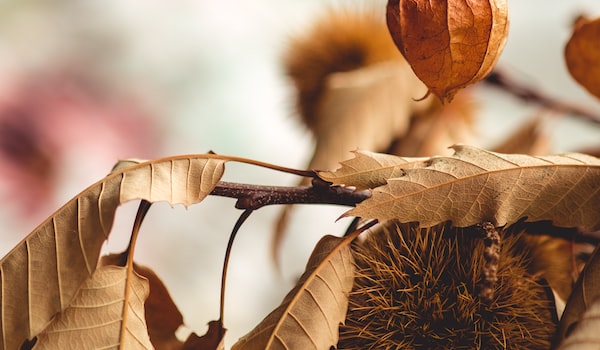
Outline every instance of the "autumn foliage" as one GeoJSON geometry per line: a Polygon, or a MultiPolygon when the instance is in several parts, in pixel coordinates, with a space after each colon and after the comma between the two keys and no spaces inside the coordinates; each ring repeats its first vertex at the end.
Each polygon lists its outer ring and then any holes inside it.
{"type": "MultiPolygon", "coordinates": [[[[306,171],[248,159],[211,153],[182,155],[150,160],[123,160],[106,176],[79,193],[34,229],[0,261],[0,349],[223,349],[227,325],[223,315],[228,259],[238,230],[252,213],[267,205],[330,204],[348,207],[343,216],[355,218],[343,237],[326,235],[317,243],[301,277],[276,308],[233,345],[232,349],[398,349],[533,349],[598,347],[600,253],[586,254],[599,240],[592,232],[600,230],[600,158],[577,152],[548,156],[535,122],[526,125],[490,151],[469,144],[475,110],[467,87],[488,78],[508,37],[508,7],[504,0],[448,1],[388,0],[386,19],[367,11],[330,11],[308,36],[297,36],[284,60],[287,74],[297,89],[297,110],[317,145],[306,171]],[[220,319],[211,321],[206,335],[192,333],[182,340],[176,333],[185,321],[161,280],[151,269],[133,262],[141,223],[153,202],[187,206],[196,205],[209,196],[233,197],[242,213],[232,229],[223,267],[220,319]],[[226,164],[235,162],[299,176],[298,186],[271,186],[224,182],[226,164]],[[101,257],[101,248],[111,233],[117,207],[132,200],[140,203],[126,252],[101,257]],[[429,92],[435,95],[416,101],[429,92]]],[[[598,20],[577,22],[564,54],[572,76],[590,92],[600,98],[598,20]]],[[[282,216],[276,237],[284,236],[286,212],[282,216]]]]}

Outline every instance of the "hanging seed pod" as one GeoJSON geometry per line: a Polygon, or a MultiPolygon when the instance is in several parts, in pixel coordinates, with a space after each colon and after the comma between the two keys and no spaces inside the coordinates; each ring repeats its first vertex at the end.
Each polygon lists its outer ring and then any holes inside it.
{"type": "Polygon", "coordinates": [[[600,18],[593,20],[580,19],[576,24],[572,35],[565,48],[565,56],[567,67],[572,77],[592,94],[600,99],[600,18]]]}
{"type": "Polygon", "coordinates": [[[415,73],[442,102],[450,102],[457,91],[482,79],[492,70],[504,46],[508,31],[508,13],[506,0],[389,0],[387,6],[387,25],[396,45],[409,63],[415,73]]]}

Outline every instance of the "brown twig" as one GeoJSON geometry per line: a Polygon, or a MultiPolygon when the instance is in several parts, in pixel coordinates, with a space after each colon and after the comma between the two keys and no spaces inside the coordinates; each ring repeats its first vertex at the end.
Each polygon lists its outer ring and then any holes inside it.
{"type": "Polygon", "coordinates": [[[347,206],[353,206],[370,197],[370,191],[355,191],[349,188],[338,186],[330,186],[330,184],[317,178],[313,182],[311,186],[299,186],[295,187],[255,185],[226,182],[219,182],[211,194],[212,195],[227,197],[237,199],[235,207],[239,209],[250,210],[255,210],[267,205],[282,204],[331,204],[347,206]]]}
{"type": "Polygon", "coordinates": [[[482,301],[488,303],[493,302],[495,285],[498,279],[497,275],[500,256],[500,237],[494,225],[489,222],[485,222],[482,224],[482,228],[484,235],[484,243],[485,247],[484,254],[485,264],[483,268],[481,288],[479,292],[479,296],[482,301]]]}
{"type": "Polygon", "coordinates": [[[509,93],[526,102],[535,103],[551,110],[568,114],[575,115],[589,122],[600,124],[600,113],[595,111],[590,110],[569,102],[561,101],[556,98],[551,97],[539,91],[528,85],[518,82],[511,78],[503,71],[496,69],[485,78],[485,83],[495,86],[509,93]]]}

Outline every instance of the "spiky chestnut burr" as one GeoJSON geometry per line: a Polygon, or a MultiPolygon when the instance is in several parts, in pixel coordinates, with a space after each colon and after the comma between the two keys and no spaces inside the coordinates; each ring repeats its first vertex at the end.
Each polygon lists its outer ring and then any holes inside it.
{"type": "Polygon", "coordinates": [[[459,229],[444,225],[423,229],[415,225],[388,223],[382,229],[372,232],[367,239],[355,246],[354,253],[358,269],[345,324],[340,330],[338,349],[548,349],[556,326],[556,319],[553,300],[547,286],[538,274],[532,275],[529,271],[535,245],[525,239],[523,234],[505,230],[499,232],[502,237],[497,264],[496,281],[489,301],[482,301],[479,294],[483,281],[482,273],[486,263],[485,246],[481,234],[481,227],[459,229]]]}

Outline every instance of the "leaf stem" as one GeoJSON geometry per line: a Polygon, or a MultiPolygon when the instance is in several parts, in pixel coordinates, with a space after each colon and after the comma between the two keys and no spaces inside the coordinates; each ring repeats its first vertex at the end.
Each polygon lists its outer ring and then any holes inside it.
{"type": "Polygon", "coordinates": [[[240,228],[253,211],[253,209],[246,209],[240,216],[236,222],[229,238],[225,254],[222,272],[221,286],[220,299],[220,316],[218,321],[220,324],[220,329],[224,329],[224,310],[225,298],[226,280],[228,265],[234,240],[240,228]]]}

